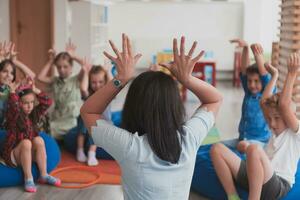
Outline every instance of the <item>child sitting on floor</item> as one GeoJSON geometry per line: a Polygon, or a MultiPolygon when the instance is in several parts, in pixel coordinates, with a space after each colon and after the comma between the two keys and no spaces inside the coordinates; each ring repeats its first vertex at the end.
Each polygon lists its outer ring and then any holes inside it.
{"type": "Polygon", "coordinates": [[[79,115],[80,107],[82,103],[81,97],[80,84],[82,83],[83,71],[82,69],[78,75],[72,76],[73,66],[73,59],[81,65],[82,65],[82,59],[75,55],[76,46],[70,42],[66,46],[66,52],[62,52],[55,56],[55,51],[52,49],[49,50],[49,60],[43,69],[38,76],[38,80],[49,85],[53,94],[55,104],[53,112],[52,111],[50,119],[51,135],[54,136],[57,140],[62,140],[64,135],[68,133],[69,130],[77,126],[77,119],[79,115]],[[53,73],[54,69],[55,65],[58,72],[58,77],[53,73]]]}
{"type": "MultiPolygon", "coordinates": [[[[101,88],[109,81],[112,79],[111,68],[108,68],[106,71],[101,65],[95,65],[91,67],[91,64],[85,60],[83,67],[84,73],[83,80],[83,84],[81,89],[84,101],[85,100],[94,93],[101,88]]],[[[79,129],[77,140],[77,160],[80,162],[86,162],[90,166],[95,166],[99,164],[96,158],[96,150],[97,146],[94,144],[93,139],[89,136],[88,132],[83,123],[81,117],[79,117],[78,124],[78,131],[79,129]],[[86,137],[88,140],[89,147],[88,154],[87,158],[84,152],[84,143],[86,137]]],[[[108,121],[111,121],[111,110],[109,105],[103,113],[103,118],[108,121]]]]}
{"type": "Polygon", "coordinates": [[[52,103],[52,101],[48,96],[33,85],[30,87],[29,85],[25,86],[20,86],[17,92],[18,83],[9,83],[10,91],[10,95],[9,95],[7,112],[6,116],[7,120],[6,124],[7,132],[7,137],[1,152],[5,162],[8,166],[14,167],[21,166],[24,174],[24,181],[25,183],[24,187],[26,192],[36,192],[36,186],[34,182],[31,170],[32,165],[32,161],[36,162],[40,172],[39,182],[57,186],[61,184],[60,180],[47,174],[46,165],[47,167],[46,151],[43,139],[39,136],[37,124],[39,120],[46,112],[52,103]],[[38,105],[36,105],[36,100],[38,100],[38,105]]]}
{"type": "MultiPolygon", "coordinates": [[[[242,57],[241,72],[240,77],[241,81],[245,94],[243,101],[242,108],[242,114],[239,126],[239,140],[259,144],[263,146],[267,143],[271,133],[263,115],[263,113],[260,107],[260,100],[265,87],[270,81],[270,77],[264,66],[263,50],[260,44],[256,44],[250,45],[253,52],[256,63],[249,66],[249,48],[247,43],[243,40],[239,39],[231,40],[232,43],[237,43],[239,47],[243,48],[242,57]]],[[[241,152],[245,152],[245,146],[243,142],[240,142],[237,147],[241,152]]]]}
{"type": "Polygon", "coordinates": [[[8,84],[15,81],[16,77],[16,70],[17,68],[21,71],[24,76],[29,78],[33,80],[35,77],[35,73],[20,61],[16,58],[17,54],[14,49],[15,45],[14,44],[10,42],[6,42],[2,43],[0,41],[0,128],[3,129],[4,127],[5,118],[5,114],[7,106],[7,100],[9,96],[10,93],[8,84]]]}
{"type": "Polygon", "coordinates": [[[289,192],[295,182],[295,175],[297,168],[297,164],[300,157],[300,136],[299,121],[296,116],[294,109],[291,108],[293,87],[295,81],[297,77],[297,73],[300,66],[300,55],[297,53],[293,53],[288,60],[288,72],[282,93],[272,94],[274,88],[278,77],[278,70],[269,64],[265,65],[273,77],[266,87],[260,102],[263,110],[264,115],[273,134],[264,150],[259,146],[255,144],[246,144],[245,147],[247,156],[246,161],[242,160],[228,148],[222,144],[217,144],[212,147],[211,152],[212,161],[217,174],[228,196],[228,200],[235,200],[239,199],[233,180],[240,186],[249,191],[249,200],[270,199],[281,199],[289,192]]]}

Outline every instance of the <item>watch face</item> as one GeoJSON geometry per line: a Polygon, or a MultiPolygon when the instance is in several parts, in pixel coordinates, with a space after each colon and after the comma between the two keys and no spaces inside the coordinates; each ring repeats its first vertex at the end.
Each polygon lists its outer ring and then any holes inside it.
{"type": "Polygon", "coordinates": [[[121,81],[116,79],[113,81],[113,82],[116,87],[121,87],[121,81]]]}

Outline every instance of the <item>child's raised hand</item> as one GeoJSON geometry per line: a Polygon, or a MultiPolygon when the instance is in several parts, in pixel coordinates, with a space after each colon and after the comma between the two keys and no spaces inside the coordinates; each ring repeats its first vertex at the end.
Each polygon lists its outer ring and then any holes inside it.
{"type": "Polygon", "coordinates": [[[12,82],[8,83],[9,88],[10,86],[10,91],[11,93],[15,93],[17,89],[20,85],[20,82],[16,81],[14,82],[12,82]]]}
{"type": "Polygon", "coordinates": [[[263,55],[263,49],[261,45],[259,44],[252,44],[251,47],[252,53],[253,51],[254,56],[261,55],[263,55]]]}
{"type": "Polygon", "coordinates": [[[297,73],[298,70],[300,66],[300,57],[299,53],[292,53],[288,59],[287,63],[288,67],[288,72],[293,74],[297,73]]]}
{"type": "Polygon", "coordinates": [[[31,81],[32,91],[36,94],[42,93],[41,92],[41,90],[40,89],[36,87],[35,81],[31,79],[31,81]]]}
{"type": "Polygon", "coordinates": [[[104,52],[104,55],[116,64],[117,76],[116,76],[119,80],[127,82],[132,78],[133,78],[135,69],[134,69],[137,62],[140,58],[143,55],[139,54],[134,55],[132,51],[132,49],[130,41],[127,35],[123,34],[122,35],[122,52],[119,51],[111,40],[109,42],[111,46],[117,57],[116,58],[112,56],[106,52],[104,52]]]}
{"type": "Polygon", "coordinates": [[[203,56],[204,52],[205,51],[201,51],[195,58],[191,58],[197,45],[197,42],[195,41],[192,46],[187,55],[185,53],[185,37],[181,37],[180,51],[178,52],[177,42],[177,38],[173,40],[173,50],[174,60],[172,63],[166,64],[159,64],[162,66],[170,70],[173,75],[182,83],[189,80],[189,79],[192,75],[191,76],[194,67],[197,61],[203,56]]]}
{"type": "Polygon", "coordinates": [[[91,71],[92,65],[91,63],[90,60],[85,57],[83,60],[82,68],[85,73],[89,73],[90,69],[91,71]]]}
{"type": "Polygon", "coordinates": [[[12,42],[8,42],[4,41],[3,45],[1,42],[0,45],[0,56],[3,60],[4,59],[10,58],[11,52],[14,47],[14,44],[12,42]]]}
{"type": "Polygon", "coordinates": [[[71,42],[71,40],[66,44],[66,48],[65,49],[68,54],[73,58],[75,57],[75,52],[77,47],[76,46],[76,45],[71,42]]]}
{"type": "Polygon", "coordinates": [[[52,48],[53,49],[49,49],[48,52],[49,59],[50,61],[54,61],[56,55],[56,51],[52,48]]]}
{"type": "Polygon", "coordinates": [[[242,47],[240,48],[247,47],[248,46],[247,42],[241,39],[237,38],[238,39],[234,39],[230,40],[230,43],[237,44],[237,47],[242,47]]]}
{"type": "Polygon", "coordinates": [[[277,67],[276,69],[273,65],[272,66],[270,62],[267,62],[263,65],[265,65],[266,70],[270,73],[272,77],[274,76],[278,76],[278,72],[279,74],[277,67]]]}
{"type": "Polygon", "coordinates": [[[9,54],[11,55],[9,55],[12,60],[15,61],[16,61],[17,57],[17,52],[15,50],[15,44],[13,43],[12,42],[9,50],[9,54]]]}

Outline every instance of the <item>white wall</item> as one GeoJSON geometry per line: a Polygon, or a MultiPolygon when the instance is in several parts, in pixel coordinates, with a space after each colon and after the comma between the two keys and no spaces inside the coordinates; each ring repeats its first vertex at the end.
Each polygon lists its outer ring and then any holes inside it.
{"type": "Polygon", "coordinates": [[[68,11],[69,7],[68,0],[55,0],[54,3],[54,34],[55,50],[56,48],[59,52],[60,51],[64,50],[65,46],[65,43],[68,41],[70,33],[69,34],[69,30],[68,21],[70,16],[69,9],[68,11]]]}
{"type": "Polygon", "coordinates": [[[244,39],[250,43],[261,43],[264,48],[265,52],[271,52],[272,48],[272,42],[279,40],[277,35],[279,32],[278,28],[280,24],[279,24],[278,20],[280,19],[279,10],[280,12],[280,1],[268,0],[245,0],[245,6],[244,29],[244,39]]]}
{"type": "Polygon", "coordinates": [[[166,48],[172,48],[172,38],[184,35],[188,38],[187,46],[190,46],[193,40],[197,40],[199,45],[198,49],[210,50],[214,51],[215,58],[217,62],[217,68],[223,70],[228,70],[232,69],[233,63],[233,46],[229,44],[228,40],[235,37],[243,37],[243,2],[182,2],[178,3],[170,2],[131,2],[117,3],[111,6],[109,12],[109,37],[115,41],[120,46],[120,37],[122,32],[127,33],[133,40],[134,48],[140,51],[144,55],[138,67],[147,67],[151,61],[152,55],[166,48]]]}
{"type": "Polygon", "coordinates": [[[9,0],[0,0],[0,41],[7,40],[7,42],[10,38],[10,30],[9,32],[10,27],[9,22],[10,24],[9,17],[9,0]]]}

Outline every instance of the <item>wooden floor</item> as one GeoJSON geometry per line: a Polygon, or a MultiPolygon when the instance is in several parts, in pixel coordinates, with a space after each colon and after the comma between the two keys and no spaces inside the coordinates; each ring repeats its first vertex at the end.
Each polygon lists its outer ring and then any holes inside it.
{"type": "MultiPolygon", "coordinates": [[[[121,186],[109,185],[96,185],[86,189],[61,189],[53,187],[47,186],[40,186],[39,184],[37,193],[33,194],[25,193],[22,187],[2,188],[0,190],[0,200],[123,200],[123,195],[121,186]]],[[[221,109],[218,117],[216,121],[216,125],[221,133],[222,133],[221,138],[224,139],[230,139],[238,136],[238,125],[241,111],[241,107],[243,95],[243,91],[240,89],[232,88],[230,83],[224,83],[220,82],[217,86],[220,90],[224,96],[223,105],[221,109]]],[[[199,104],[196,102],[186,102],[187,113],[190,115],[193,111],[199,104]]],[[[126,93],[121,93],[114,102],[113,108],[120,108],[122,104],[122,100],[126,93]]],[[[191,191],[189,200],[205,200],[207,199],[191,191]]]]}

